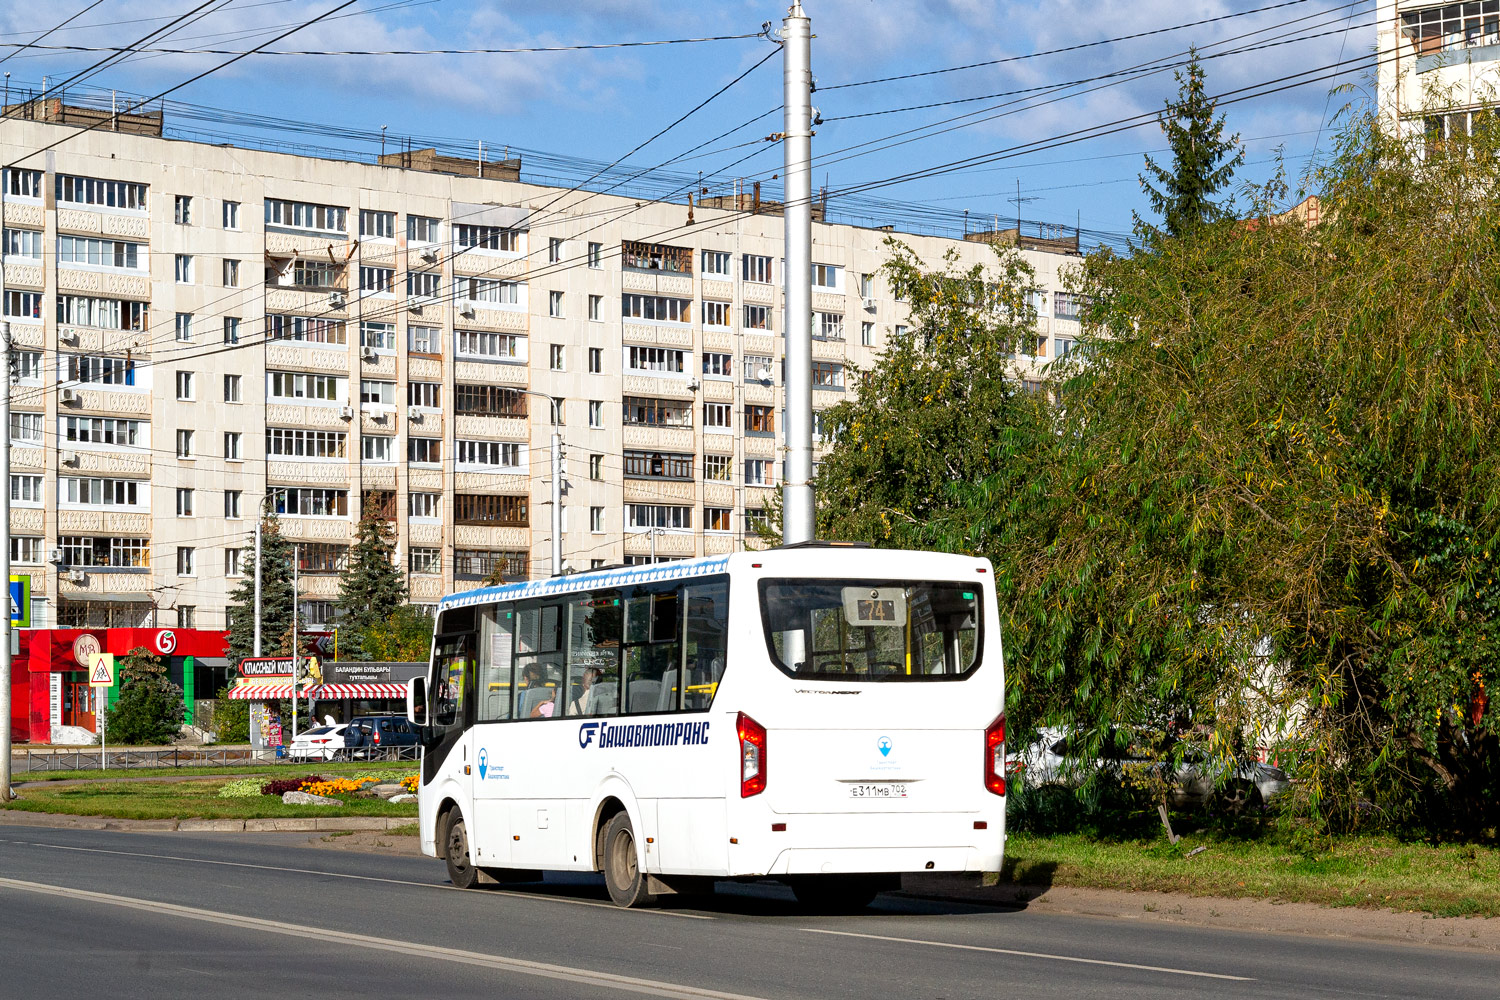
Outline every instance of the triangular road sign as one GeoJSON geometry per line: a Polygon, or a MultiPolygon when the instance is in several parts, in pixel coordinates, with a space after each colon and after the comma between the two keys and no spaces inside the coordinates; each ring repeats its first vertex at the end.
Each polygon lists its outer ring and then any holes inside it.
{"type": "Polygon", "coordinates": [[[89,684],[94,687],[110,687],[114,686],[115,663],[113,654],[98,653],[93,656],[90,668],[90,675],[89,684]]]}

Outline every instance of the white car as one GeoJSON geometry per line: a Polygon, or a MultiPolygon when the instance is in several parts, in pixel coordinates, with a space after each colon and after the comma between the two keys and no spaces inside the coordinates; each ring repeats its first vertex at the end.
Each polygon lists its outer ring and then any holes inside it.
{"type": "Polygon", "coordinates": [[[344,733],[347,728],[346,723],[319,726],[299,734],[287,749],[286,754],[289,758],[305,760],[331,760],[340,755],[345,747],[344,733]]]}

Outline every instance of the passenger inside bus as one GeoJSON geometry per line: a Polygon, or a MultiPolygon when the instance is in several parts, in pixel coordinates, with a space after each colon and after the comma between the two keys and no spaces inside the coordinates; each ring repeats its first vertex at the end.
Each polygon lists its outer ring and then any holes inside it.
{"type": "Polygon", "coordinates": [[[519,715],[524,718],[533,718],[552,717],[555,710],[556,687],[545,682],[543,667],[537,663],[531,663],[524,668],[522,694],[523,700],[523,710],[519,715]]]}
{"type": "Polygon", "coordinates": [[[587,667],[582,675],[577,695],[569,704],[567,710],[568,715],[580,715],[589,714],[592,688],[604,672],[598,667],[587,667]]]}

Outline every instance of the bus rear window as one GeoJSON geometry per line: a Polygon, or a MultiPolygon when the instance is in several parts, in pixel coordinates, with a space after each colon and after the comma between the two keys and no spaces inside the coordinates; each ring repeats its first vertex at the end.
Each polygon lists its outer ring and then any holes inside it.
{"type": "Polygon", "coordinates": [[[915,681],[962,678],[979,666],[980,593],[974,586],[955,583],[888,580],[817,579],[772,579],[759,582],[761,610],[769,654],[781,671],[798,678],[838,680],[915,681]]]}

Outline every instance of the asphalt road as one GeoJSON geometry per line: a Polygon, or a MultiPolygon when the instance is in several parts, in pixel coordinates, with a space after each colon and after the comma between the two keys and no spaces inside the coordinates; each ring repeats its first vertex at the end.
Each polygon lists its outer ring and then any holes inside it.
{"type": "Polygon", "coordinates": [[[99,832],[0,826],[0,996],[28,998],[307,997],[524,997],[993,998],[1357,997],[1493,998],[1500,994],[1500,958],[1456,951],[1216,930],[883,897],[865,914],[843,917],[809,916],[775,885],[734,886],[695,904],[631,911],[611,907],[597,879],[573,878],[521,889],[456,891],[438,861],[289,846],[271,837],[99,832]]]}

